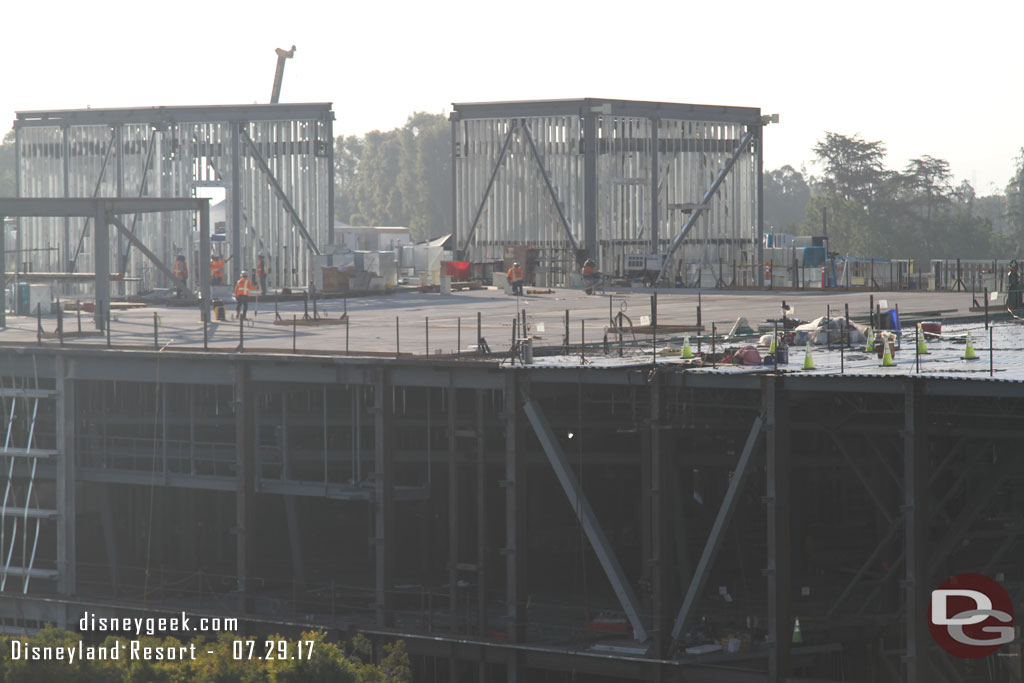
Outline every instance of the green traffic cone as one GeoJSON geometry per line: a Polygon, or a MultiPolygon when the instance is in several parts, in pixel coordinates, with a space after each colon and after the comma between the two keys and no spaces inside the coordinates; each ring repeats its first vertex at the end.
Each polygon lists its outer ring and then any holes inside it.
{"type": "Polygon", "coordinates": [[[803,642],[802,633],[800,625],[799,618],[795,619],[795,625],[793,630],[792,639],[792,643],[799,644],[803,642]]]}
{"type": "Polygon", "coordinates": [[[922,328],[920,323],[918,323],[918,334],[917,351],[918,355],[924,355],[928,354],[927,346],[922,328]]]}
{"type": "Polygon", "coordinates": [[[883,341],[884,354],[882,360],[882,367],[890,367],[894,365],[894,364],[890,349],[891,348],[889,343],[883,341]]]}
{"type": "Polygon", "coordinates": [[[864,352],[867,353],[874,353],[874,338],[871,327],[868,327],[866,333],[866,340],[864,352]]]}
{"type": "Polygon", "coordinates": [[[976,355],[972,340],[969,332],[968,331],[966,347],[965,350],[964,360],[973,360],[977,359],[977,355],[976,355]]]}
{"type": "Polygon", "coordinates": [[[688,336],[686,336],[684,341],[684,345],[681,352],[680,357],[682,359],[689,359],[693,358],[693,354],[690,345],[690,341],[688,336]]]}
{"type": "Polygon", "coordinates": [[[815,369],[814,362],[811,353],[811,345],[808,340],[806,347],[803,369],[806,370],[811,370],[815,369]]]}

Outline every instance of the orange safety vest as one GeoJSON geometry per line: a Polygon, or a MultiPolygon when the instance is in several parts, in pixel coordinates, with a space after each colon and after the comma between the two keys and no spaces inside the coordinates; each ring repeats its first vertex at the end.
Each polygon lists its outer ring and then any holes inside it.
{"type": "Polygon", "coordinates": [[[223,277],[226,261],[222,259],[215,259],[211,261],[211,276],[216,278],[217,277],[223,277]]]}
{"type": "Polygon", "coordinates": [[[243,277],[236,283],[235,290],[235,296],[251,296],[251,284],[247,277],[243,277]]]}
{"type": "Polygon", "coordinates": [[[256,270],[258,276],[262,278],[265,273],[265,265],[263,260],[258,262],[256,270]]]}
{"type": "Polygon", "coordinates": [[[179,259],[174,262],[172,270],[174,275],[179,278],[185,279],[187,275],[187,270],[186,266],[185,261],[179,259]]]}
{"type": "Polygon", "coordinates": [[[582,275],[585,277],[591,277],[596,275],[598,271],[596,267],[591,265],[585,265],[582,270],[582,275]]]}
{"type": "Polygon", "coordinates": [[[516,268],[514,267],[509,269],[507,276],[510,282],[515,283],[523,280],[523,273],[521,268],[516,268]]]}

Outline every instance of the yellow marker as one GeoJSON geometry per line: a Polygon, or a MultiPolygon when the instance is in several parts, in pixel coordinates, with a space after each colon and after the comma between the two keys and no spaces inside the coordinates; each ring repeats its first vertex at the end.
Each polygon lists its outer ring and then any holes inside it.
{"type": "Polygon", "coordinates": [[[684,340],[684,345],[680,355],[680,359],[689,359],[693,358],[693,354],[690,345],[690,341],[687,335],[684,340]]]}
{"type": "Polygon", "coordinates": [[[882,360],[882,367],[890,367],[894,365],[893,359],[890,351],[890,347],[889,343],[883,342],[884,353],[882,360]]]}
{"type": "Polygon", "coordinates": [[[866,333],[865,353],[870,353],[874,352],[874,348],[872,328],[868,327],[866,333]]]}
{"type": "Polygon", "coordinates": [[[970,333],[968,331],[966,347],[965,350],[964,360],[973,360],[977,359],[970,333]]]}
{"type": "Polygon", "coordinates": [[[927,346],[921,324],[918,322],[918,336],[917,351],[918,355],[924,355],[928,354],[927,346]]]}

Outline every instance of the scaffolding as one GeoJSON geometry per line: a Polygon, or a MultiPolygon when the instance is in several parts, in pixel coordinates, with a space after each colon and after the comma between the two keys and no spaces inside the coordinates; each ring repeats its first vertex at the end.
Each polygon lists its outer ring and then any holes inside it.
{"type": "Polygon", "coordinates": [[[585,98],[577,100],[456,104],[452,105],[453,207],[458,250],[468,259],[480,261],[502,258],[507,247],[527,245],[540,248],[539,272],[548,284],[568,284],[585,254],[596,259],[601,271],[624,273],[626,254],[656,254],[664,256],[664,276],[682,275],[689,285],[704,277],[713,285],[710,263],[758,264],[762,230],[761,197],[763,121],[760,109],[585,98]]]}
{"type": "MultiPolygon", "coordinates": [[[[223,225],[215,224],[215,246],[227,260],[232,278],[254,263],[261,252],[269,259],[272,280],[276,286],[303,286],[311,280],[312,255],[320,253],[320,246],[332,242],[333,188],[333,112],[329,103],[109,109],[18,112],[15,124],[18,198],[192,198],[204,193],[202,188],[222,188],[225,194],[223,225]]],[[[20,219],[15,240],[19,270],[72,274],[94,270],[96,261],[90,217],[33,217],[20,219]]],[[[209,256],[199,253],[198,224],[193,215],[164,213],[125,217],[129,231],[167,265],[180,253],[187,254],[192,271],[209,256]]],[[[111,273],[124,278],[141,277],[143,291],[175,283],[134,247],[132,240],[121,234],[109,244],[111,273]]]]}

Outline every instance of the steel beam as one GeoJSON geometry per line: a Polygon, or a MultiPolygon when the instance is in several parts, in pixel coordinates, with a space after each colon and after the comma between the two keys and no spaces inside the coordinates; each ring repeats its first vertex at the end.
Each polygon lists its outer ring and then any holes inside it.
{"type": "MultiPolygon", "coordinates": [[[[7,227],[5,221],[7,217],[0,213],[0,273],[7,274],[6,259],[6,243],[7,227]]],[[[0,286],[0,329],[6,329],[6,316],[7,312],[6,289],[6,281],[3,286],[0,286]]],[[[16,291],[14,297],[16,302],[16,291]]]]}
{"type": "Polygon", "coordinates": [[[385,628],[393,625],[392,603],[394,540],[394,513],[392,459],[391,447],[392,437],[393,403],[391,393],[392,387],[385,369],[381,368],[376,371],[374,390],[374,461],[375,573],[375,609],[377,626],[385,628]]]}
{"type": "MultiPolygon", "coordinates": [[[[748,132],[741,138],[740,143],[721,171],[716,176],[709,189],[705,192],[699,205],[708,206],[711,200],[717,192],[737,161],[751,144],[753,137],[752,133],[748,132]]],[[[658,277],[659,281],[667,271],[671,260],[675,252],[685,239],[687,235],[696,223],[704,209],[695,209],[691,214],[679,233],[674,239],[663,261],[663,267],[658,277]]]]}
{"type": "MultiPolygon", "coordinates": [[[[321,251],[308,232],[301,218],[279,182],[262,156],[246,130],[240,126],[241,137],[249,149],[253,158],[270,183],[275,193],[281,202],[283,207],[302,236],[310,250],[316,255],[320,255],[321,251]]],[[[233,179],[235,174],[234,169],[232,173],[233,179]]],[[[238,207],[240,212],[240,202],[238,207]]]]}
{"type": "Polygon", "coordinates": [[[550,174],[543,161],[528,126],[524,122],[521,126],[530,149],[540,171],[550,198],[554,204],[563,228],[568,239],[574,250],[579,250],[579,245],[575,237],[572,233],[572,229],[566,217],[561,203],[551,182],[550,174]]]}
{"type": "Polygon", "coordinates": [[[484,210],[486,206],[486,202],[499,172],[512,139],[517,127],[517,123],[513,121],[505,138],[480,201],[461,247],[455,242],[461,252],[465,252],[469,245],[484,210]]]}
{"type": "Polygon", "coordinates": [[[450,625],[452,633],[458,633],[458,566],[460,554],[460,532],[459,521],[461,512],[460,507],[460,466],[457,448],[457,390],[454,386],[454,378],[452,384],[447,390],[447,430],[448,452],[448,560],[450,625]]]}
{"type": "Polygon", "coordinates": [[[476,545],[477,585],[477,631],[480,636],[487,636],[488,615],[487,604],[488,574],[487,570],[488,532],[488,523],[487,506],[488,494],[486,473],[487,469],[487,459],[485,433],[485,416],[483,391],[478,389],[475,393],[476,469],[476,530],[477,534],[476,545]]]}
{"type": "Polygon", "coordinates": [[[650,479],[645,483],[649,488],[649,494],[643,502],[650,510],[651,530],[650,535],[652,552],[649,560],[652,571],[652,602],[653,614],[652,629],[655,642],[655,657],[661,659],[671,659],[674,652],[670,645],[670,625],[673,619],[672,606],[677,603],[679,593],[677,578],[674,572],[674,538],[672,521],[673,505],[673,483],[677,478],[667,442],[671,437],[663,422],[663,383],[659,372],[650,379],[650,422],[648,430],[650,461],[650,479]]]}
{"type": "Polygon", "coordinates": [[[0,198],[0,213],[9,217],[15,216],[22,217],[94,217],[98,207],[103,207],[106,213],[121,215],[138,212],[147,213],[169,211],[200,210],[204,203],[208,205],[209,199],[187,198],[99,198],[0,198]]]}
{"type": "Polygon", "coordinates": [[[672,630],[672,652],[678,644],[684,629],[688,624],[709,576],[729,524],[734,513],[741,493],[750,473],[762,432],[764,421],[759,414],[754,420],[738,462],[714,522],[672,630]]]}
{"type": "Polygon", "coordinates": [[[82,110],[38,110],[16,112],[15,130],[28,127],[50,127],[62,125],[170,124],[185,123],[220,123],[262,121],[318,120],[331,115],[331,103],[297,103],[289,104],[220,105],[134,108],[93,108],[82,110]]]}
{"type": "Polygon", "coordinates": [[[646,642],[648,635],[640,614],[639,603],[631,585],[616,557],[608,540],[583,490],[545,416],[537,403],[530,398],[524,404],[523,408],[566,495],[572,508],[575,512],[622,607],[633,628],[634,639],[646,642]]]}
{"type": "Polygon", "coordinates": [[[209,199],[205,199],[199,207],[200,219],[200,237],[199,256],[197,265],[199,280],[201,315],[201,321],[210,322],[211,298],[210,269],[209,264],[211,259],[210,236],[210,222],[209,199]]]}
{"type": "Polygon", "coordinates": [[[791,571],[790,546],[791,457],[790,448],[789,399],[783,392],[781,377],[771,376],[764,379],[763,394],[766,428],[766,499],[768,565],[766,570],[768,589],[768,631],[767,642],[769,646],[768,679],[770,683],[782,683],[790,676],[790,647],[793,624],[790,608],[791,571]]]}
{"type": "Polygon", "coordinates": [[[463,119],[583,115],[597,110],[606,115],[644,118],[657,117],[668,119],[722,123],[760,123],[762,111],[758,108],[608,99],[599,98],[473,103],[453,103],[453,110],[463,119]]]}
{"type": "Polygon", "coordinates": [[[904,538],[905,574],[906,683],[925,683],[933,680],[930,662],[929,644],[931,640],[928,622],[929,588],[929,555],[928,532],[929,527],[928,478],[929,461],[927,448],[926,407],[920,383],[911,379],[905,383],[904,424],[903,440],[904,482],[903,489],[905,529],[904,538]]]}

